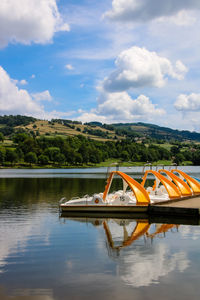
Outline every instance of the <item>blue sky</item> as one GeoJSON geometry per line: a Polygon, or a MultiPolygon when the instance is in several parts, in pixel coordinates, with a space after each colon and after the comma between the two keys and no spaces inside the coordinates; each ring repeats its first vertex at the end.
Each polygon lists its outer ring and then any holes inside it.
{"type": "Polygon", "coordinates": [[[129,122],[147,122],[179,129],[186,129],[200,131],[200,89],[199,85],[200,65],[200,37],[199,33],[200,21],[200,0],[170,0],[166,1],[154,0],[82,0],[77,1],[61,0],[1,0],[0,5],[0,114],[16,114],[31,115],[42,119],[63,118],[84,121],[100,121],[104,123],[129,122]]]}

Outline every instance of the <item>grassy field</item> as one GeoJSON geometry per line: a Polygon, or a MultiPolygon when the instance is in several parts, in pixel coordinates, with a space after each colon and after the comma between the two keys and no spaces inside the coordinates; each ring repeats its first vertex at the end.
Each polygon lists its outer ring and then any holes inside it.
{"type": "MultiPolygon", "coordinates": [[[[97,164],[86,164],[72,165],[62,164],[64,165],[54,164],[43,165],[24,163],[26,162],[20,163],[14,163],[16,164],[6,163],[3,168],[29,168],[38,169],[45,168],[49,169],[54,168],[83,168],[102,167],[113,167],[117,166],[122,167],[131,167],[144,166],[147,164],[144,162],[123,162],[116,159],[109,159],[105,161],[97,164]]],[[[155,162],[151,165],[154,166],[158,166],[161,168],[164,166],[172,166],[173,164],[174,163],[170,160],[161,160],[156,162],[155,162]]],[[[180,165],[192,165],[192,161],[185,161],[180,165]]]]}
{"type": "Polygon", "coordinates": [[[43,120],[38,120],[26,126],[17,126],[16,129],[21,128],[29,132],[32,131],[37,135],[38,132],[40,136],[41,135],[45,135],[54,137],[57,136],[61,136],[63,137],[80,135],[80,134],[88,138],[89,138],[101,141],[111,140],[115,140],[115,135],[117,139],[121,139],[124,137],[118,136],[116,135],[114,131],[108,130],[98,126],[92,127],[87,125],[81,124],[70,124],[75,128],[71,128],[62,124],[56,122],[54,123],[43,120]],[[94,130],[99,130],[108,134],[108,138],[106,138],[82,132],[87,129],[94,130]]]}
{"type": "Polygon", "coordinates": [[[166,150],[170,151],[170,150],[173,145],[168,143],[158,144],[155,143],[153,144],[159,147],[165,148],[166,150]]]}

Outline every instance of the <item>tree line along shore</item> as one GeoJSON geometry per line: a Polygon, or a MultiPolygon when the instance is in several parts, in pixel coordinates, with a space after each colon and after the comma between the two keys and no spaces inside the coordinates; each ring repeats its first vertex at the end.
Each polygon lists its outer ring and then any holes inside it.
{"type": "Polygon", "coordinates": [[[0,167],[60,167],[74,167],[107,166],[112,163],[119,163],[123,165],[142,165],[146,163],[157,164],[170,164],[174,163],[178,165],[186,164],[200,165],[200,144],[198,141],[200,134],[186,131],[179,131],[166,128],[151,124],[129,123],[131,124],[114,124],[110,125],[94,122],[82,124],[81,122],[66,120],[59,120],[44,121],[29,117],[18,115],[12,116],[0,116],[0,167]],[[197,140],[188,140],[188,137],[197,140]]]}
{"type": "Polygon", "coordinates": [[[0,134],[0,163],[1,167],[14,167],[18,166],[25,167],[29,166],[55,167],[86,166],[97,165],[107,161],[128,162],[128,164],[133,165],[144,164],[148,162],[154,164],[161,161],[166,163],[187,164],[200,165],[200,145],[192,145],[192,147],[178,143],[174,145],[171,145],[170,150],[158,145],[152,143],[146,144],[145,142],[139,143],[130,139],[114,141],[98,141],[86,138],[81,135],[63,138],[64,137],[56,137],[50,138],[45,136],[35,137],[29,135],[25,133],[17,133],[13,135],[10,143],[4,143],[4,138],[2,134],[0,134]]]}

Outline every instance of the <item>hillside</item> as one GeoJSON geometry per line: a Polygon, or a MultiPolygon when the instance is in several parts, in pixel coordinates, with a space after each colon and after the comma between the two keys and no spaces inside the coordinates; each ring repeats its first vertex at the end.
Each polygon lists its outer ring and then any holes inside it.
{"type": "Polygon", "coordinates": [[[138,122],[140,123],[125,123],[127,124],[120,123],[116,124],[112,124],[116,131],[117,129],[127,131],[127,133],[129,133],[133,132],[141,136],[159,140],[162,139],[168,141],[172,140],[187,141],[200,141],[200,133],[187,131],[186,130],[180,131],[182,130],[176,130],[166,127],[161,127],[157,125],[138,122]]]}
{"type": "Polygon", "coordinates": [[[6,116],[0,118],[0,166],[7,167],[32,167],[32,163],[35,167],[45,166],[50,167],[65,166],[89,166],[104,163],[125,163],[132,164],[157,163],[162,164],[181,163],[198,165],[200,162],[200,146],[198,142],[200,134],[187,131],[180,131],[149,124],[138,123],[124,124],[115,124],[109,125],[96,122],[82,124],[81,122],[68,120],[56,119],[50,121],[44,120],[40,120],[23,116],[6,116]]]}
{"type": "Polygon", "coordinates": [[[0,132],[2,132],[4,136],[8,138],[15,133],[24,131],[32,135],[36,136],[42,136],[44,135],[49,137],[49,138],[57,136],[61,136],[62,137],[82,135],[87,138],[101,141],[112,140],[119,140],[125,138],[122,136],[116,135],[116,132],[113,130],[106,129],[102,127],[88,124],[83,124],[80,122],[75,121],[58,119],[54,119],[50,121],[44,120],[39,120],[34,118],[23,116],[0,116],[0,132]]]}
{"type": "Polygon", "coordinates": [[[35,118],[16,115],[18,116],[0,116],[0,132],[2,132],[4,136],[9,137],[15,132],[20,131],[25,131],[33,135],[38,136],[44,135],[49,137],[60,136],[64,137],[82,135],[85,137],[101,141],[111,140],[120,140],[128,138],[134,139],[136,141],[140,142],[144,140],[149,139],[155,142],[155,140],[165,142],[173,142],[174,140],[182,142],[188,142],[192,141],[196,142],[200,142],[200,133],[187,131],[176,130],[166,127],[162,127],[157,125],[145,123],[129,123],[105,124],[98,122],[91,122],[83,124],[81,122],[62,119],[52,119],[51,121],[41,120],[35,118]]]}
{"type": "Polygon", "coordinates": [[[122,136],[125,138],[133,138],[137,140],[151,139],[154,140],[162,140],[165,142],[171,142],[175,140],[182,142],[189,141],[200,142],[200,133],[187,131],[186,130],[180,131],[182,130],[176,130],[166,127],[162,127],[157,125],[139,122],[137,123],[118,123],[107,125],[108,124],[103,124],[99,122],[91,122],[86,124],[96,126],[114,131],[118,136],[122,136]]]}
{"type": "MultiPolygon", "coordinates": [[[[34,132],[37,137],[37,135],[56,136],[70,136],[83,135],[83,136],[88,138],[102,141],[109,140],[115,140],[115,131],[107,130],[103,128],[97,126],[93,127],[76,122],[67,122],[64,120],[57,120],[49,121],[37,120],[27,125],[22,126],[22,125],[15,127],[16,130],[20,128],[26,130],[24,131],[34,132]]],[[[120,139],[119,135],[117,138],[120,139]]]]}

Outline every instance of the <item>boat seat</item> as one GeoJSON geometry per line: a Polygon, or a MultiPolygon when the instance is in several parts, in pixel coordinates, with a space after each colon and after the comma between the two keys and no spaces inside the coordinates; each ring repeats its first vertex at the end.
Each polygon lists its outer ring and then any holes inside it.
{"type": "Polygon", "coordinates": [[[156,190],[156,194],[160,196],[164,194],[166,194],[166,190],[164,186],[163,185],[161,186],[156,190]]]}
{"type": "Polygon", "coordinates": [[[155,195],[155,192],[152,187],[147,187],[146,191],[147,191],[149,195],[155,195]]]}

